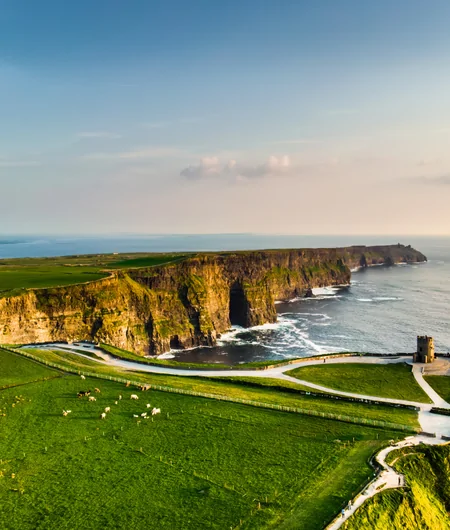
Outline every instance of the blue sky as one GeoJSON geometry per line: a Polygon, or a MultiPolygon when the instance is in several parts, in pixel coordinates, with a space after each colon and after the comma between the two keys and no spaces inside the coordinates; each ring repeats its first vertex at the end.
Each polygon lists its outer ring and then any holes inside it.
{"type": "Polygon", "coordinates": [[[280,1],[138,1],[0,0],[0,181],[4,197],[0,218],[3,232],[103,233],[128,232],[156,233],[211,232],[330,233],[450,233],[450,158],[448,146],[450,139],[450,3],[446,0],[399,0],[364,2],[357,0],[280,1]],[[429,209],[427,216],[417,215],[425,203],[429,209]]]}

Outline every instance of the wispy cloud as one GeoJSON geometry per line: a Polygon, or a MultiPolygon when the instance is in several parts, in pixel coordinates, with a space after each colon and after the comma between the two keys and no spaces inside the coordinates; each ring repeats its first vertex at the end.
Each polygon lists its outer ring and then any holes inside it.
{"type": "Polygon", "coordinates": [[[349,108],[337,108],[335,109],[330,109],[325,111],[325,114],[330,116],[334,116],[349,115],[355,114],[359,111],[357,109],[349,108]]]}
{"type": "Polygon", "coordinates": [[[171,121],[159,121],[155,122],[142,123],[141,125],[143,128],[150,129],[160,129],[169,127],[171,125],[171,121]]]}
{"type": "Polygon", "coordinates": [[[119,152],[100,152],[83,155],[82,158],[86,160],[129,160],[174,157],[182,157],[191,156],[189,152],[181,148],[169,146],[149,146],[151,147],[138,148],[134,150],[119,152]]]}
{"type": "Polygon", "coordinates": [[[225,163],[221,163],[218,157],[206,157],[201,159],[199,164],[186,167],[180,173],[181,176],[191,180],[207,179],[212,178],[226,178],[235,180],[246,179],[255,179],[270,176],[275,176],[289,173],[292,168],[290,158],[286,155],[279,157],[271,155],[266,162],[255,165],[248,165],[239,163],[235,160],[230,160],[225,163]]]}
{"type": "Polygon", "coordinates": [[[0,159],[0,168],[10,168],[31,167],[37,167],[41,165],[41,163],[37,161],[31,160],[14,160],[0,159]]]}
{"type": "Polygon", "coordinates": [[[289,144],[305,144],[318,143],[322,141],[312,139],[308,139],[306,138],[304,139],[298,139],[282,140],[271,142],[270,143],[275,145],[279,145],[284,144],[284,145],[289,144]]]}
{"type": "Polygon", "coordinates": [[[76,135],[78,139],[117,139],[122,138],[122,136],[116,133],[114,133],[106,131],[88,131],[84,132],[81,132],[76,135]]]}
{"type": "Polygon", "coordinates": [[[450,185],[450,173],[445,173],[447,174],[432,176],[417,176],[406,178],[397,179],[400,180],[405,181],[409,183],[424,184],[436,186],[446,186],[450,185]]]}

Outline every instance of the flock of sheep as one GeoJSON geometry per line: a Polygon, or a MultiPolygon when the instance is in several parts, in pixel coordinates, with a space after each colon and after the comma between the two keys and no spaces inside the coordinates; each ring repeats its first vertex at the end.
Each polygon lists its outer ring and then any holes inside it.
{"type": "MultiPolygon", "coordinates": [[[[88,390],[86,391],[79,391],[77,395],[78,398],[88,397],[89,402],[96,402],[96,397],[90,395],[92,390],[88,390]]],[[[100,419],[106,419],[107,413],[111,412],[111,407],[107,406],[104,410],[100,415],[100,419]]],[[[140,414],[133,414],[133,418],[139,418],[148,419],[147,412],[144,412],[140,414]]],[[[151,411],[151,417],[161,413],[160,408],[153,407],[151,411]]],[[[138,400],[139,398],[137,394],[131,394],[130,397],[131,400],[138,400]]],[[[66,416],[71,413],[71,410],[63,410],[62,415],[66,416]]],[[[95,388],[94,391],[96,394],[101,392],[99,388],[95,388]]],[[[151,408],[151,406],[148,402],[146,405],[147,409],[151,408]]],[[[147,385],[141,389],[144,390],[148,390],[147,385]]],[[[81,375],[81,379],[85,380],[86,379],[84,375],[81,375]]],[[[122,400],[122,395],[119,395],[118,400],[122,400]]],[[[115,401],[115,405],[118,405],[118,401],[115,401]]]]}

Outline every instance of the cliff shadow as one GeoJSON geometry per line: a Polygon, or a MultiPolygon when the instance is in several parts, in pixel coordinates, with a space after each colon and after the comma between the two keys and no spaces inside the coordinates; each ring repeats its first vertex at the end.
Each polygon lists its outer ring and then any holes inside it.
{"type": "Polygon", "coordinates": [[[230,321],[232,325],[238,325],[244,327],[248,327],[248,319],[249,305],[243,288],[240,282],[236,281],[231,285],[230,290],[229,317],[230,321]]]}

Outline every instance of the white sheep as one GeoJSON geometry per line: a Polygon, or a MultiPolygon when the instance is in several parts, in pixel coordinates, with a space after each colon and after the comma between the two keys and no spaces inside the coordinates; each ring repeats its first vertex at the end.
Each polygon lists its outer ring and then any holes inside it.
{"type": "Polygon", "coordinates": [[[151,414],[152,412],[152,416],[159,414],[162,411],[158,408],[153,408],[151,414]]]}
{"type": "Polygon", "coordinates": [[[100,393],[100,389],[99,388],[95,388],[94,390],[96,393],[100,393]]]}
{"type": "Polygon", "coordinates": [[[147,415],[147,413],[145,412],[143,413],[141,413],[141,417],[145,418],[147,415]]]}
{"type": "Polygon", "coordinates": [[[101,419],[105,419],[106,417],[106,413],[104,412],[102,413],[101,414],[101,419]]]}
{"type": "Polygon", "coordinates": [[[139,415],[135,414],[133,414],[134,419],[135,418],[139,418],[139,415]]]}
{"type": "Polygon", "coordinates": [[[122,395],[119,395],[119,400],[123,399],[122,398],[122,395]]]}
{"type": "Polygon", "coordinates": [[[80,376],[82,380],[85,380],[86,379],[84,375],[82,375],[80,376]]]}
{"type": "Polygon", "coordinates": [[[63,410],[63,416],[66,416],[70,413],[72,412],[69,410],[65,411],[67,410],[63,410]]]}
{"type": "Polygon", "coordinates": [[[139,398],[136,394],[132,394],[130,397],[130,399],[134,400],[138,400],[139,398]]]}
{"type": "Polygon", "coordinates": [[[148,408],[152,407],[151,406],[151,404],[147,403],[146,406],[148,408]]]}
{"type": "Polygon", "coordinates": [[[93,396],[89,396],[88,400],[91,402],[95,402],[96,400],[97,399],[93,396]]]}
{"type": "Polygon", "coordinates": [[[104,409],[105,413],[110,412],[111,409],[109,408],[111,407],[107,407],[104,409]]]}
{"type": "Polygon", "coordinates": [[[115,405],[118,405],[118,401],[115,401],[115,405]]]}

